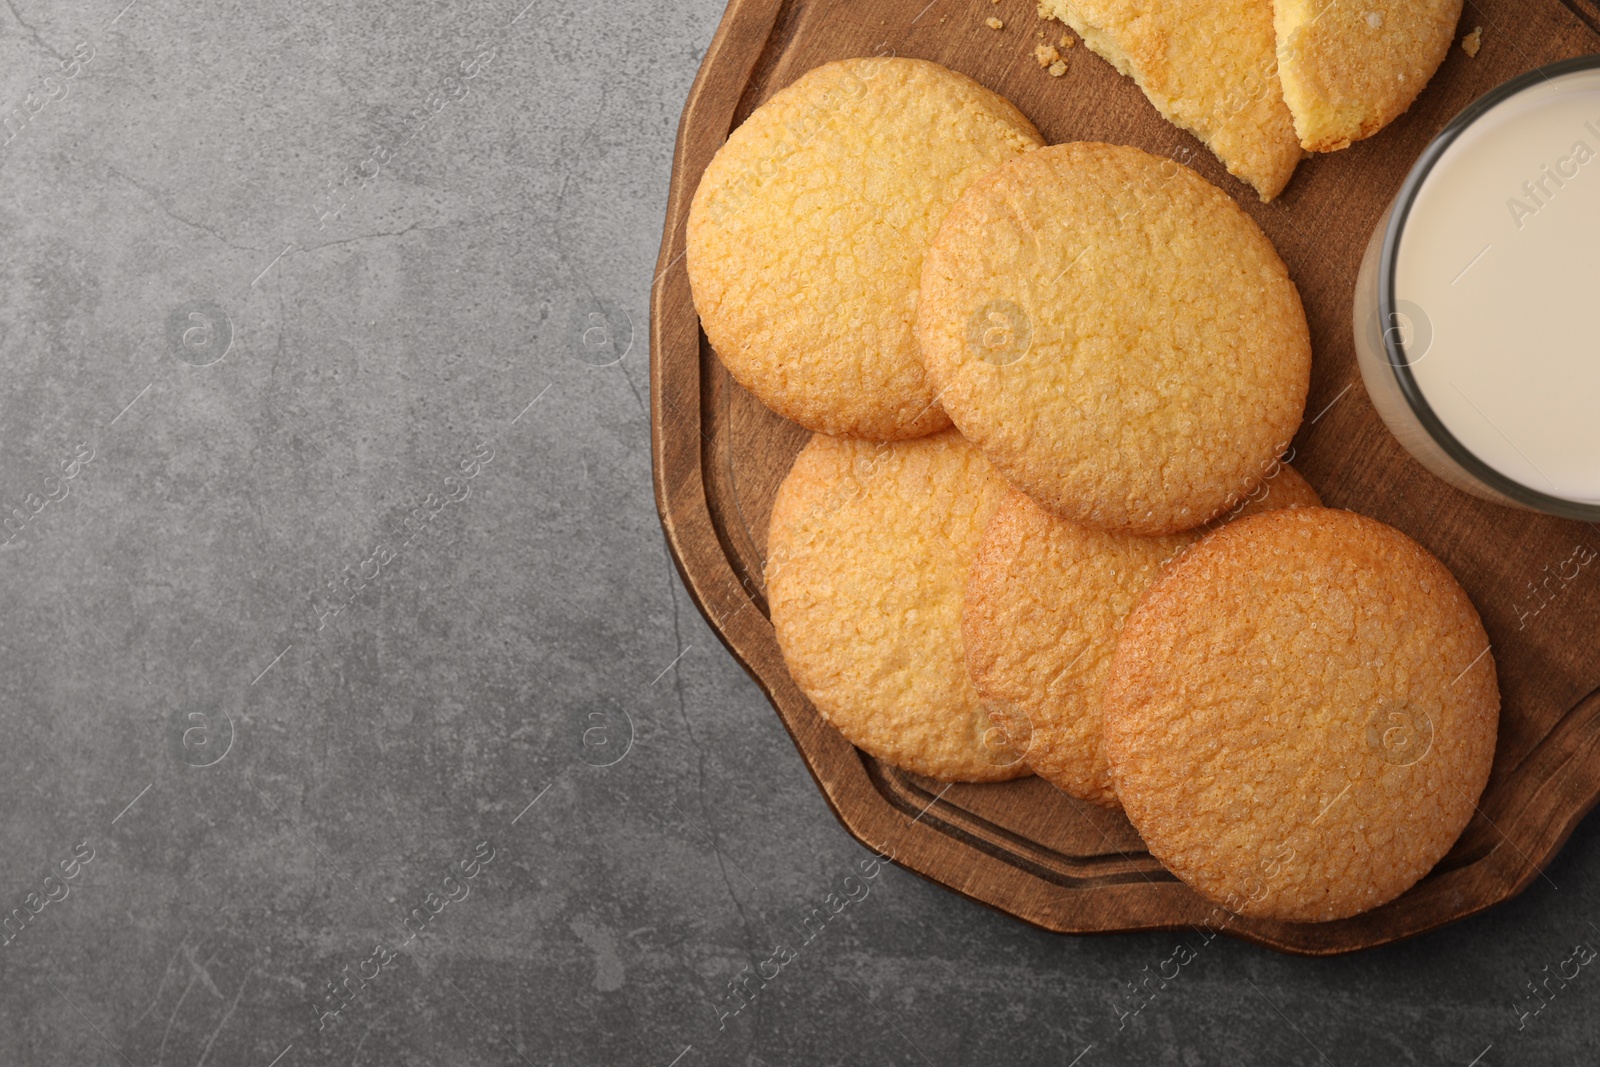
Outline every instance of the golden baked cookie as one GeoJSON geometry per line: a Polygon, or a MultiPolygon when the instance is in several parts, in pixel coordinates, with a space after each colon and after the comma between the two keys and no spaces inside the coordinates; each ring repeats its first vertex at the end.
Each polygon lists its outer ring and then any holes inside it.
{"type": "Polygon", "coordinates": [[[1429,81],[1448,52],[1464,4],[1458,0],[1273,0],[1280,82],[1301,146],[1322,153],[1345,148],[1355,141],[1371,136],[1405,111],[1429,81]]]}
{"type": "Polygon", "coordinates": [[[1075,142],[1028,153],[974,183],[950,211],[924,258],[916,331],[928,373],[953,421],[1008,480],[1057,515],[1102,528],[1147,535],[1175,532],[1205,523],[1258,482],[1267,466],[1287,448],[1303,414],[1311,357],[1308,327],[1297,290],[1270,242],[1233,200],[1184,166],[1134,148],[1075,142]]]}
{"type": "Polygon", "coordinates": [[[1044,142],[1033,126],[1010,102],[964,76],[930,62],[895,57],[842,60],[814,69],[772,97],[732,133],[706,169],[691,205],[687,228],[687,268],[696,308],[710,342],[733,377],[778,413],[816,432],[888,440],[922,436],[950,425],[925,377],[912,334],[923,250],[951,204],[974,179],[1044,142]]]}
{"type": "MultiPolygon", "coordinates": [[[[1011,747],[1021,750],[1031,769],[1071,796],[1112,808],[1119,807],[1102,746],[1102,697],[1107,672],[1125,618],[1161,568],[1202,536],[1203,529],[1158,538],[1110,533],[1051,516],[1022,493],[1012,489],[986,529],[968,579],[963,614],[965,658],[978,696],[1011,747]]],[[[1320,506],[1316,493],[1293,468],[1280,464],[1249,498],[1239,501],[1240,515],[1276,508],[1320,506]]]]}
{"type": "Polygon", "coordinates": [[[1027,765],[993,731],[967,676],[961,640],[961,601],[974,550],[1006,487],[981,454],[954,431],[891,444],[817,436],[802,450],[776,496],[769,530],[766,581],[772,623],[791,676],[827,720],[852,743],[876,757],[920,774],[953,781],[995,781],[1027,775],[1027,765]]]}
{"type": "Polygon", "coordinates": [[[1199,137],[1225,165],[1230,173],[1254,187],[1263,201],[1273,199],[1289,181],[1302,153],[1278,77],[1272,0],[1040,0],[1038,14],[1064,22],[1081,36],[1087,46],[1134,80],[1165,119],[1199,137]]]}
{"type": "Polygon", "coordinates": [[[1303,508],[1258,514],[1227,525],[1196,545],[1162,572],[1126,621],[1108,676],[1104,700],[1104,738],[1111,776],[1125,811],[1156,857],[1196,891],[1240,914],[1293,921],[1326,921],[1350,916],[1393,900],[1430,870],[1466,827],[1488,777],[1496,743],[1499,695],[1488,639],[1472,603],[1446,568],[1413,540],[1383,524],[1344,510],[1303,508]]]}

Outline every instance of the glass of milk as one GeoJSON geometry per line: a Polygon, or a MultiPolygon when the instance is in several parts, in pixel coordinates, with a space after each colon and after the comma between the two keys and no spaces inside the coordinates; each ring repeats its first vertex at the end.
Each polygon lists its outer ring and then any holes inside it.
{"type": "Polygon", "coordinates": [[[1374,232],[1361,267],[1354,300],[1355,342],[1363,381],[1382,419],[1406,448],[1432,472],[1463,490],[1494,501],[1587,521],[1600,520],[1600,55],[1552,63],[1492,90],[1453,120],[1425,150],[1374,232]]]}

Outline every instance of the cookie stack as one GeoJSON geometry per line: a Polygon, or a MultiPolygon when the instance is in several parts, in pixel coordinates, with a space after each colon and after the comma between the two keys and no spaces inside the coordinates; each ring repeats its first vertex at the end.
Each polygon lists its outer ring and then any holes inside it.
{"type": "Polygon", "coordinates": [[[732,375],[773,409],[816,432],[778,492],[769,529],[766,585],[775,633],[795,681],[832,725],[869,755],[938,780],[993,783],[1035,772],[1075,798],[1125,810],[1153,853],[1196,890],[1242,913],[1308,921],[1344,917],[1394,898],[1430,869],[1460,834],[1489,775],[1499,709],[1494,667],[1477,613],[1446,569],[1407,537],[1371,519],[1328,508],[1282,458],[1302,419],[1312,353],[1297,288],[1270,242],[1232,199],[1183,166],[1132,148],[1082,142],[1049,147],[1015,106],[967,78],[929,62],[881,57],[828,63],[778,93],[733,133],[706,171],[689,214],[687,269],[705,333],[732,375]]]}

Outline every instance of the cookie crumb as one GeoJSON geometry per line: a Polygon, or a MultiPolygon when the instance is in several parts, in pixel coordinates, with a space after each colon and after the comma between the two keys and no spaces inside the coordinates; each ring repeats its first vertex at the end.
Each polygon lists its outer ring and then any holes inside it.
{"type": "Polygon", "coordinates": [[[1483,27],[1479,26],[1464,36],[1461,42],[1462,49],[1470,57],[1476,57],[1480,50],[1482,41],[1483,27]]]}
{"type": "Polygon", "coordinates": [[[1056,48],[1048,44],[1039,44],[1034,51],[1035,58],[1040,68],[1047,68],[1061,59],[1060,54],[1056,48]]]}
{"type": "Polygon", "coordinates": [[[1058,60],[1052,64],[1048,69],[1048,73],[1053,77],[1060,77],[1064,75],[1067,69],[1067,63],[1063,60],[1058,60]]]}
{"type": "Polygon", "coordinates": [[[1067,34],[1063,34],[1060,40],[1060,46],[1071,49],[1076,43],[1076,39],[1067,34]]]}
{"type": "Polygon", "coordinates": [[[1004,26],[1003,21],[994,17],[990,17],[985,20],[986,25],[993,30],[1002,30],[1004,26]]]}

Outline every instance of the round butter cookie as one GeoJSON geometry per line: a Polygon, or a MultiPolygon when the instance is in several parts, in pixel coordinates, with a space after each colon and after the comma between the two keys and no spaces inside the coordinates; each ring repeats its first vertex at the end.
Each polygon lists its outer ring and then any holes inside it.
{"type": "Polygon", "coordinates": [[[1190,529],[1213,518],[1287,448],[1303,414],[1311,357],[1308,327],[1297,290],[1269,240],[1229,197],[1181,164],[1128,147],[1073,142],[1026,154],[974,183],[948,213],[924,259],[917,327],[923,358],[946,412],[1007,479],[1056,515],[1099,528],[1150,535],[1190,529]]]}
{"type": "Polygon", "coordinates": [[[1334,921],[1382,905],[1403,893],[1443,858],[1466,825],[1489,776],[1496,741],[1499,695],[1488,639],[1473,605],[1446,568],[1413,540],[1380,522],[1338,509],[1298,508],[1243,518],[1210,535],[1163,571],[1127,619],[1111,665],[1104,698],[1104,741],[1113,783],[1128,816],[1156,857],[1197,892],[1239,914],[1292,921],[1334,921]]]}
{"type": "Polygon", "coordinates": [[[952,781],[997,781],[1029,773],[1020,756],[999,740],[980,705],[965,669],[960,624],[963,587],[977,544],[1007,487],[979,452],[952,430],[932,436],[893,444],[816,436],[801,452],[776,495],[769,532],[766,583],[772,624],[792,678],[827,720],[851,742],[875,757],[920,774],[952,781]]]}
{"type": "MultiPolygon", "coordinates": [[[[967,664],[979,699],[1011,746],[1021,751],[1032,770],[1071,796],[1111,808],[1119,808],[1102,744],[1102,700],[1106,677],[1125,618],[1164,565],[1201,538],[1203,530],[1153,537],[1113,533],[1053,517],[1019,491],[1011,490],[986,529],[968,579],[963,614],[963,639],[967,664]]],[[[1321,506],[1317,494],[1294,469],[1278,463],[1270,476],[1239,507],[1241,516],[1275,508],[1321,506]]]]}
{"type": "Polygon", "coordinates": [[[708,166],[693,198],[687,226],[687,267],[693,298],[707,337],[730,373],[773,410],[813,431],[883,440],[918,437],[949,426],[915,348],[913,328],[924,249],[951,204],[970,183],[1005,162],[1044,143],[1034,126],[1008,101],[964,76],[926,60],[865,58],[833,62],[812,70],[768,100],[732,133],[708,166]]]}
{"type": "Polygon", "coordinates": [[[1427,84],[1447,54],[1463,7],[1462,0],[1363,0],[1359,3],[1331,3],[1326,0],[1274,0],[1274,23],[1277,42],[1279,80],[1302,148],[1322,152],[1338,150],[1374,134],[1405,111],[1427,84]]]}

